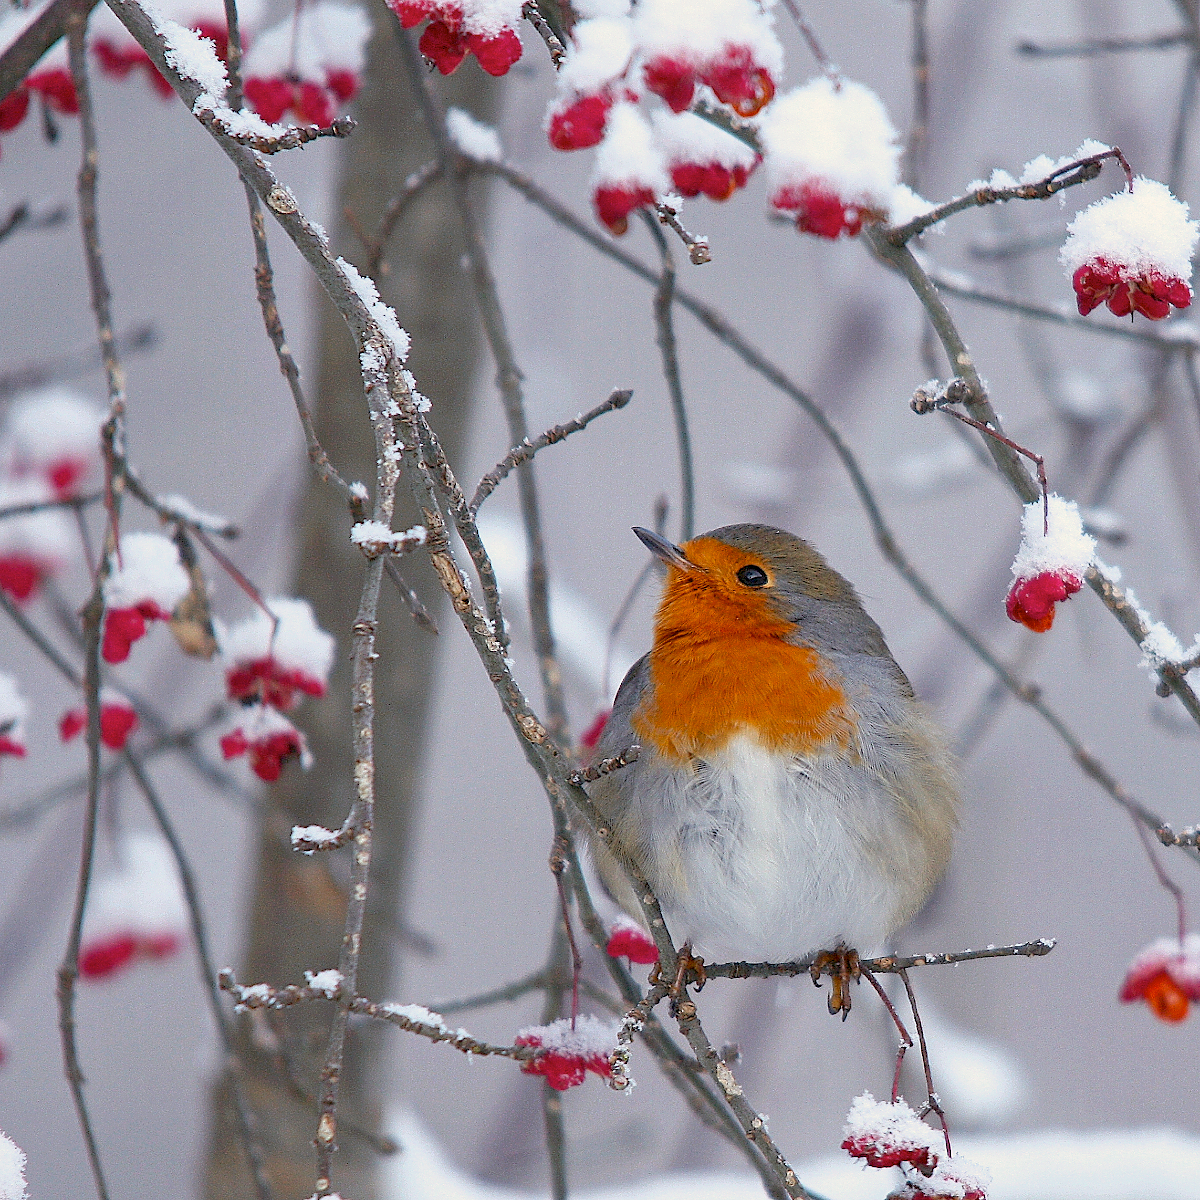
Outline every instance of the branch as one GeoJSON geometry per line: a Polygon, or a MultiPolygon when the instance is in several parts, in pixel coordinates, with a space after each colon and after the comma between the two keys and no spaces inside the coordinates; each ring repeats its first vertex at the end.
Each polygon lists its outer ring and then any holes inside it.
{"type": "Polygon", "coordinates": [[[1180,30],[1173,32],[1137,38],[1112,38],[1090,39],[1076,43],[1042,44],[1026,40],[1018,42],[1015,48],[1016,53],[1029,57],[1086,57],[1110,53],[1166,49],[1195,42],[1195,36],[1191,31],[1180,30]]]}
{"type": "Polygon", "coordinates": [[[695,531],[695,492],[693,452],[679,366],[673,316],[676,279],[674,264],[667,241],[654,218],[643,211],[644,219],[659,253],[661,271],[653,307],[656,332],[675,430],[681,482],[681,541],[690,540],[695,531]]]}
{"type": "MultiPolygon", "coordinates": [[[[920,954],[906,957],[892,955],[863,961],[862,966],[876,973],[897,973],[914,967],[948,965],[990,958],[1046,956],[1055,948],[1056,940],[1052,938],[1042,938],[1027,943],[982,949],[920,954]]],[[[764,963],[738,962],[705,964],[706,975],[710,978],[743,979],[749,978],[792,977],[809,973],[820,956],[814,955],[806,959],[785,963],[764,963]]]]}
{"type": "Polygon", "coordinates": [[[527,439],[520,445],[513,448],[493,469],[483,476],[468,506],[469,514],[474,517],[482,504],[513,469],[533,458],[540,450],[562,441],[572,434],[583,430],[593,421],[606,413],[622,409],[627,405],[633,394],[630,389],[615,389],[605,401],[575,419],[552,427],[531,441],[527,439]]]}
{"type": "Polygon", "coordinates": [[[952,215],[973,207],[980,207],[1012,200],[1045,200],[1066,189],[1093,180],[1099,175],[1105,160],[1113,157],[1125,168],[1127,179],[1132,180],[1132,171],[1122,152],[1114,147],[1107,151],[1068,163],[1037,182],[997,188],[988,186],[980,186],[919,216],[900,226],[880,228],[879,235],[894,245],[900,246],[952,215]]]}

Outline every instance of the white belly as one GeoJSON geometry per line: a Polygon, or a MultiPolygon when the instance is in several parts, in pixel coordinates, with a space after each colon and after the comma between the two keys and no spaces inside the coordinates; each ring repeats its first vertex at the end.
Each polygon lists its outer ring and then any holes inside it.
{"type": "Polygon", "coordinates": [[[910,890],[896,866],[907,859],[904,842],[912,836],[896,817],[894,802],[868,772],[831,758],[804,760],[770,754],[750,736],[739,736],[680,786],[678,772],[663,772],[656,781],[656,798],[641,810],[652,880],[676,945],[688,938],[697,952],[711,961],[732,959],[786,961],[844,942],[866,954],[879,950],[884,939],[906,915],[910,890]]]}

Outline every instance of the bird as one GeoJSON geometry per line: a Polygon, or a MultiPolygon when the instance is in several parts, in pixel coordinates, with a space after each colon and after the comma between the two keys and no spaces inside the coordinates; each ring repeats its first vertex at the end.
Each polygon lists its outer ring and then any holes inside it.
{"type": "Polygon", "coordinates": [[[683,959],[694,959],[702,985],[704,960],[789,962],[820,955],[813,969],[831,973],[830,1012],[849,1013],[848,977],[858,975],[858,953],[877,950],[916,913],[946,869],[959,810],[959,774],[945,735],[920,702],[853,587],[806,540],[764,524],[733,524],[676,544],[643,527],[632,530],[667,569],[650,649],[626,674],[593,754],[593,762],[619,756],[636,744],[637,759],[589,784],[589,798],[610,827],[607,838],[590,837],[593,861],[607,890],[626,912],[645,925],[642,907],[621,855],[650,883],[683,959]]]}

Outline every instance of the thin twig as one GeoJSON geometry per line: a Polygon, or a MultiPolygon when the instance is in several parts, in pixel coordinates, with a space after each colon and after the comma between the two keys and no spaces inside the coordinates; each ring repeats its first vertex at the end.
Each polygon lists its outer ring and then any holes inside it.
{"type": "Polygon", "coordinates": [[[371,278],[378,279],[387,274],[387,265],[383,257],[389,240],[396,226],[413,201],[425,192],[429,185],[441,177],[443,169],[442,161],[434,159],[410,174],[405,180],[400,191],[389,203],[382,214],[373,239],[362,238],[367,254],[367,273],[371,278]]]}
{"type": "Polygon", "coordinates": [[[912,117],[904,154],[903,181],[915,192],[920,192],[924,161],[929,138],[930,104],[930,80],[927,0],[910,0],[911,18],[912,117]]]}
{"type": "Polygon", "coordinates": [[[573,420],[553,426],[533,440],[528,439],[508,452],[492,470],[482,477],[468,506],[470,514],[474,518],[482,504],[513,469],[530,460],[541,450],[562,441],[570,435],[583,430],[593,421],[604,414],[624,408],[632,397],[632,389],[615,389],[605,401],[573,420]]]}
{"type": "MultiPolygon", "coordinates": [[[[75,1002],[83,924],[92,875],[100,794],[100,645],[103,614],[104,568],[100,569],[83,613],[85,652],[83,684],[87,710],[88,792],[79,869],[69,936],[57,974],[57,998],[64,1069],[75,1106],[99,1200],[108,1200],[108,1191],[98,1145],[88,1110],[76,1036],[75,1002]]],[[[122,406],[121,375],[114,359],[108,288],[103,265],[96,214],[96,183],[98,156],[94,116],[85,56],[86,13],[74,8],[67,19],[69,64],[79,104],[82,158],[77,181],[85,258],[100,344],[109,385],[110,405],[110,429],[116,426],[122,406]]],[[[119,490],[112,499],[114,509],[119,503],[119,490]]]]}
{"type": "MultiPolygon", "coordinates": [[[[671,229],[678,237],[688,251],[689,258],[693,265],[699,266],[709,263],[712,257],[707,237],[692,234],[679,220],[678,210],[672,205],[660,201],[653,206],[659,223],[671,229]]],[[[651,220],[648,209],[641,209],[641,214],[651,220]]]]}
{"type": "Polygon", "coordinates": [[[1147,37],[1091,39],[1078,43],[1044,44],[1025,40],[1017,43],[1015,49],[1018,54],[1030,57],[1085,57],[1111,53],[1166,49],[1195,42],[1194,34],[1186,29],[1147,37]]]}
{"type": "Polygon", "coordinates": [[[439,631],[436,623],[413,588],[405,581],[393,559],[389,558],[385,560],[385,570],[400,597],[408,609],[415,622],[419,627],[436,636],[439,631]]]}
{"type": "Polygon", "coordinates": [[[660,351],[663,373],[667,384],[679,459],[681,496],[680,541],[689,541],[695,533],[695,499],[694,462],[686,407],[683,392],[674,327],[673,309],[676,279],[674,262],[666,239],[654,218],[644,212],[645,221],[659,253],[661,271],[653,307],[657,341],[660,351]]]}
{"type": "Polygon", "coordinates": [[[828,56],[812,28],[803,15],[797,0],[783,0],[784,6],[801,33],[820,69],[828,78],[836,90],[841,91],[842,81],[839,71],[828,56]]]}
{"type": "Polygon", "coordinates": [[[560,69],[566,56],[566,50],[562,42],[540,10],[535,0],[525,0],[521,10],[522,16],[530,22],[545,44],[549,52],[555,69],[560,69]]]}
{"type": "Polygon", "coordinates": [[[515,1001],[534,991],[541,990],[545,985],[545,968],[539,969],[511,983],[469,997],[427,1005],[430,1009],[444,1015],[515,1001]]]}
{"type": "Polygon", "coordinates": [[[933,1082],[930,1058],[915,994],[905,969],[901,968],[896,973],[900,976],[906,991],[913,1017],[920,1049],[927,1090],[927,1108],[938,1116],[942,1128],[947,1157],[952,1156],[952,1151],[948,1123],[933,1082]]]}
{"type": "Polygon", "coordinates": [[[258,196],[249,181],[243,180],[249,212],[250,224],[256,259],[255,272],[256,293],[267,335],[274,349],[280,370],[286,380],[304,435],[309,459],[321,479],[334,485],[349,504],[358,497],[331,462],[318,437],[300,381],[300,372],[290,349],[279,312],[262,208],[258,196]]]}
{"type": "Polygon", "coordinates": [[[357,122],[351,117],[344,115],[335,119],[331,125],[322,128],[314,125],[289,126],[281,134],[268,136],[231,128],[221,116],[210,108],[202,108],[193,114],[210,132],[217,131],[256,152],[269,155],[300,148],[313,141],[324,138],[342,139],[351,135],[357,126],[357,122]]]}
{"type": "Polygon", "coordinates": [[[1121,151],[1114,147],[1104,152],[1074,161],[1056,169],[1039,181],[1006,187],[979,186],[959,197],[940,205],[900,226],[881,228],[878,235],[898,247],[950,216],[967,209],[1015,200],[1045,200],[1067,188],[1091,181],[1099,175],[1104,161],[1115,158],[1123,167],[1128,181],[1132,181],[1132,170],[1121,151]]]}
{"type": "MultiPolygon", "coordinates": [[[[862,961],[863,965],[876,973],[894,973],[914,967],[951,965],[963,962],[992,958],[1025,957],[1040,957],[1049,954],[1057,944],[1054,938],[1042,938],[1030,942],[982,949],[920,954],[911,956],[887,956],[862,961]]],[[[749,978],[793,977],[809,973],[819,956],[815,955],[808,958],[786,963],[764,963],[738,962],[705,964],[705,971],[708,978],[744,979],[749,978]]]]}

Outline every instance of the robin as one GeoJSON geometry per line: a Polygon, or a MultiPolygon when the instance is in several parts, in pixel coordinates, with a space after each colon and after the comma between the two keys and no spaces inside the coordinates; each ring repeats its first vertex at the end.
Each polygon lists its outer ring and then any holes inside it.
{"type": "MultiPolygon", "coordinates": [[[[640,745],[637,761],[590,784],[591,799],[613,827],[618,844],[653,887],[672,935],[702,959],[792,961],[819,953],[822,968],[836,959],[829,1010],[849,1011],[848,974],[857,975],[857,950],[874,951],[915,913],[947,866],[958,806],[957,771],[942,732],[928,716],[852,586],[803,539],[764,524],[725,525],[678,546],[643,528],[633,531],[668,568],[650,651],[629,669],[595,752],[602,759],[640,745]]],[[[593,853],[603,881],[623,908],[639,921],[643,915],[629,878],[614,856],[593,838],[593,853]]]]}

